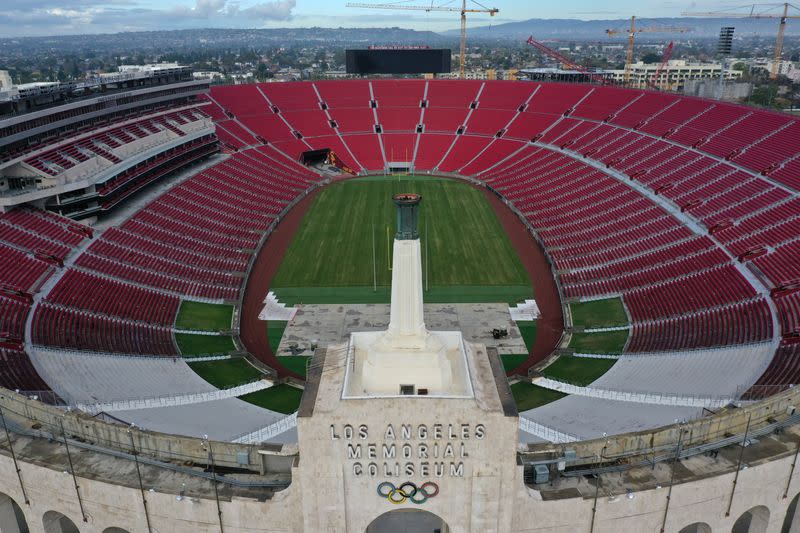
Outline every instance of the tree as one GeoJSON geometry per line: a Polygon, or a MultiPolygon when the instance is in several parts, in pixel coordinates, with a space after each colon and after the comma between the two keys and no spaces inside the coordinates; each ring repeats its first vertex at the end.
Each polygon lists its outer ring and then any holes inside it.
{"type": "Polygon", "coordinates": [[[643,63],[648,64],[660,63],[662,59],[660,55],[650,52],[652,53],[647,53],[643,55],[641,59],[643,63]]]}
{"type": "Polygon", "coordinates": [[[753,90],[750,100],[753,104],[769,107],[776,105],[775,101],[778,91],[777,87],[773,86],[759,86],[753,90]]]}
{"type": "Polygon", "coordinates": [[[256,69],[255,75],[258,81],[264,81],[269,78],[272,78],[273,76],[272,72],[268,68],[267,64],[263,63],[259,63],[256,69]]]}
{"type": "Polygon", "coordinates": [[[731,66],[731,70],[741,71],[744,73],[748,73],[749,69],[747,65],[743,62],[738,62],[731,66]]]}

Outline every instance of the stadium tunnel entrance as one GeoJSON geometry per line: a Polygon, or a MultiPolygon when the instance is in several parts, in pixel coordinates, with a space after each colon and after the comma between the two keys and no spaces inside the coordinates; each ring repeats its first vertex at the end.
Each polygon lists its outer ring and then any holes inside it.
{"type": "Polygon", "coordinates": [[[300,157],[300,161],[303,165],[310,166],[325,164],[328,160],[331,150],[327,148],[323,149],[311,150],[303,152],[300,157]]]}
{"type": "Polygon", "coordinates": [[[450,533],[450,529],[445,521],[441,518],[433,513],[427,511],[416,509],[399,509],[386,512],[377,517],[367,528],[365,533],[450,533]]]}
{"type": "Polygon", "coordinates": [[[324,172],[328,172],[332,171],[355,175],[356,173],[342,161],[332,149],[327,148],[304,151],[300,156],[300,163],[308,167],[312,167],[324,172]]]}

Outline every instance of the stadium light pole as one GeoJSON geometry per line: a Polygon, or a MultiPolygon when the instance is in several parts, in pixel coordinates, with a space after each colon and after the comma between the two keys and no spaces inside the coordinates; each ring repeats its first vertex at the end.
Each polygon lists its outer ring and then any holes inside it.
{"type": "Polygon", "coordinates": [[[204,434],[201,441],[201,447],[205,448],[207,445],[208,455],[208,459],[210,463],[210,467],[212,476],[212,480],[217,508],[220,533],[224,533],[222,517],[222,511],[219,497],[217,479],[214,460],[213,451],[210,440],[207,434],[204,434]]]}
{"type": "Polygon", "coordinates": [[[141,493],[147,528],[148,533],[152,533],[153,530],[151,525],[149,513],[148,504],[141,474],[140,465],[138,459],[138,452],[134,441],[133,430],[136,424],[132,424],[127,430],[130,438],[132,453],[134,459],[140,491],[141,493]]]}
{"type": "Polygon", "coordinates": [[[12,458],[22,494],[26,505],[30,506],[30,502],[21,475],[21,470],[17,461],[16,455],[10,435],[10,434],[2,407],[0,407],[0,420],[5,431],[5,435],[9,446],[10,454],[12,458]]]}

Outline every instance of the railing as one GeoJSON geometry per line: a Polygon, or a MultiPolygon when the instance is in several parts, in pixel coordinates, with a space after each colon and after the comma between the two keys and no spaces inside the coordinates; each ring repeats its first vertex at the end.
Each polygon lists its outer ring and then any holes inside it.
{"type": "Polygon", "coordinates": [[[720,408],[730,404],[734,401],[735,397],[721,396],[682,395],[667,393],[643,393],[608,389],[597,387],[587,387],[543,377],[532,380],[535,385],[567,394],[611,400],[669,406],[720,408]]]}
{"type": "Polygon", "coordinates": [[[272,386],[271,382],[264,379],[225,389],[184,394],[170,395],[148,398],[115,400],[95,403],[79,403],[69,406],[68,409],[73,408],[93,414],[125,410],[144,409],[164,407],[170,407],[193,404],[236,397],[268,388],[272,386]]]}
{"type": "Polygon", "coordinates": [[[233,438],[231,442],[247,444],[256,444],[269,441],[278,435],[297,427],[297,413],[295,412],[274,422],[273,424],[252,432],[239,435],[233,438]]]}
{"type": "Polygon", "coordinates": [[[553,428],[539,424],[520,415],[519,420],[519,426],[521,430],[553,443],[564,443],[575,442],[580,440],[577,436],[559,431],[553,428]]]}

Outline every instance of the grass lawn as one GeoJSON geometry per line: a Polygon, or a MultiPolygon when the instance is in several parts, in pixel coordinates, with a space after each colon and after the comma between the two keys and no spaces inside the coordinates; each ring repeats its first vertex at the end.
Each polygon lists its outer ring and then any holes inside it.
{"type": "Polygon", "coordinates": [[[547,377],[557,380],[583,386],[587,385],[601,376],[611,368],[617,361],[613,359],[597,359],[567,356],[563,356],[558,358],[555,362],[544,369],[543,374],[547,377]]]}
{"type": "Polygon", "coordinates": [[[306,376],[306,366],[311,356],[281,356],[278,360],[283,367],[304,377],[306,376]]]}
{"type": "Polygon", "coordinates": [[[263,376],[262,372],[255,368],[242,358],[235,358],[227,360],[209,361],[197,362],[193,363],[189,361],[189,366],[199,375],[208,382],[218,388],[222,389],[240,385],[257,380],[263,376]]]}
{"type": "Polygon", "coordinates": [[[621,298],[609,298],[611,299],[598,300],[586,302],[570,304],[573,322],[574,326],[582,326],[585,328],[593,328],[619,326],[624,326],[628,324],[628,319],[623,306],[621,298]]]}
{"type": "Polygon", "coordinates": [[[180,307],[176,321],[176,327],[180,329],[211,331],[230,330],[233,310],[233,305],[216,304],[212,304],[183,300],[180,307]]]}
{"type": "Polygon", "coordinates": [[[198,335],[176,333],[175,336],[179,349],[184,357],[188,357],[208,355],[222,355],[227,354],[236,349],[230,336],[220,336],[198,335]]]}
{"type": "Polygon", "coordinates": [[[277,353],[280,342],[288,322],[284,321],[268,321],[267,326],[267,335],[269,344],[273,354],[277,353]]]}
{"type": "Polygon", "coordinates": [[[239,399],[243,400],[266,409],[286,414],[290,414],[298,409],[302,395],[303,390],[284,384],[279,384],[269,388],[239,397],[239,399]]]}
{"type": "Polygon", "coordinates": [[[615,331],[596,333],[573,333],[569,347],[574,348],[577,353],[621,354],[628,336],[628,330],[621,331],[615,331]]]}
{"type": "Polygon", "coordinates": [[[519,412],[521,412],[553,402],[566,396],[566,394],[556,391],[539,387],[527,382],[518,382],[510,386],[512,393],[519,412]]]}
{"type": "Polygon", "coordinates": [[[526,346],[529,352],[533,346],[535,342],[536,334],[536,329],[537,325],[535,321],[519,321],[515,324],[517,324],[526,346]]]}
{"type": "Polygon", "coordinates": [[[423,271],[428,270],[430,291],[426,295],[426,302],[516,301],[533,296],[530,280],[500,223],[481,191],[454,180],[404,177],[346,181],[329,186],[318,195],[293,240],[272,284],[281,301],[290,305],[299,301],[307,303],[359,303],[388,302],[391,279],[391,248],[395,227],[395,209],[391,196],[399,192],[418,193],[423,196],[419,222],[423,251],[423,271]],[[380,290],[373,293],[373,270],[380,290]],[[375,253],[373,263],[373,236],[375,253]]]}
{"type": "Polygon", "coordinates": [[[512,371],[520,365],[528,358],[528,354],[505,354],[500,356],[504,369],[507,373],[512,371]]]}

